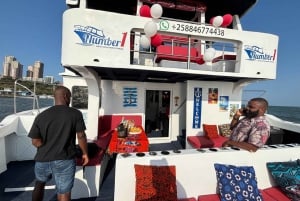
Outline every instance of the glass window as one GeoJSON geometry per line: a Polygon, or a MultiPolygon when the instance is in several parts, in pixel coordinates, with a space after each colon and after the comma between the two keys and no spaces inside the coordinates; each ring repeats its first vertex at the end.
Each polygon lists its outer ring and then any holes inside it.
{"type": "Polygon", "coordinates": [[[86,86],[73,86],[72,89],[72,107],[80,109],[87,109],[88,107],[88,87],[86,86]]]}

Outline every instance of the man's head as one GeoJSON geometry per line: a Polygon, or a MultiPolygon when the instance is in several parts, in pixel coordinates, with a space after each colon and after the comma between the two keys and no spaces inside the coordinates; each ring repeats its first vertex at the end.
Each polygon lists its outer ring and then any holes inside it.
{"type": "Polygon", "coordinates": [[[70,103],[71,93],[69,89],[63,86],[60,86],[56,87],[56,88],[54,92],[55,104],[56,105],[69,105],[70,103]]]}
{"type": "Polygon", "coordinates": [[[251,118],[261,116],[263,116],[267,110],[268,106],[268,101],[263,98],[254,98],[249,101],[247,106],[246,108],[245,115],[247,118],[251,118]]]}

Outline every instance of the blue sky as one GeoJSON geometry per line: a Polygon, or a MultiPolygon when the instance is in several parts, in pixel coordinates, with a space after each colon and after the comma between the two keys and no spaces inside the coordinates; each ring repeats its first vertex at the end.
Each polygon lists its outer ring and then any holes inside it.
{"type": "MultiPolygon", "coordinates": [[[[37,0],[24,1],[14,0],[2,1],[0,8],[0,59],[2,64],[5,56],[10,55],[15,56],[20,63],[24,65],[24,70],[38,60],[45,63],[44,76],[50,75],[54,76],[56,80],[62,80],[58,74],[64,70],[60,63],[61,47],[61,30],[62,16],[63,12],[66,8],[64,0],[45,1],[37,0]]],[[[269,100],[270,105],[285,106],[300,106],[299,79],[300,81],[300,15],[300,1],[296,0],[290,0],[286,5],[283,1],[269,0],[261,0],[241,19],[242,25],[244,30],[263,32],[275,34],[279,36],[277,76],[277,80],[263,81],[246,87],[250,90],[266,90],[264,97],[269,100]]],[[[1,75],[3,71],[1,64],[1,75]]]]}

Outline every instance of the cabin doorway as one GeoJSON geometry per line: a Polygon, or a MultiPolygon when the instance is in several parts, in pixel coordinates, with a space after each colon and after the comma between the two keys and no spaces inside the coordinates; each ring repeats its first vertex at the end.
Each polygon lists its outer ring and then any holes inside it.
{"type": "Polygon", "coordinates": [[[146,90],[145,121],[145,130],[149,138],[150,137],[169,137],[169,124],[170,102],[170,91],[168,90],[146,90]]]}

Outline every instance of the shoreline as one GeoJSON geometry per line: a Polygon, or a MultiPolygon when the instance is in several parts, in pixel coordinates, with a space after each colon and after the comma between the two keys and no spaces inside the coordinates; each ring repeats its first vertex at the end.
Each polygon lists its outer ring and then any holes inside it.
{"type": "MultiPolygon", "coordinates": [[[[38,99],[52,99],[55,98],[51,95],[37,95],[38,99]]],[[[5,94],[5,95],[0,94],[0,98],[14,98],[14,95],[9,95],[5,94]]],[[[29,98],[27,99],[31,98],[34,98],[34,96],[15,96],[18,98],[29,98]]]]}

